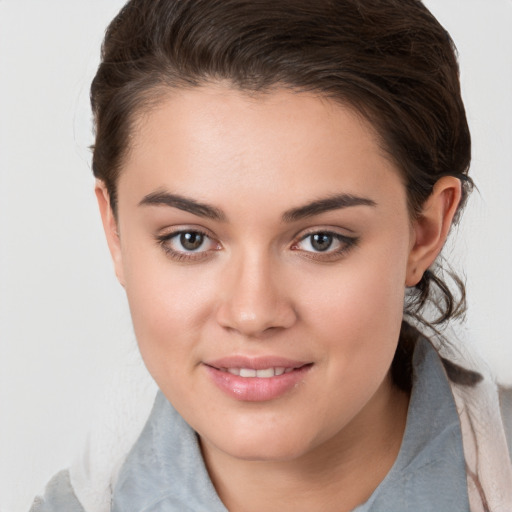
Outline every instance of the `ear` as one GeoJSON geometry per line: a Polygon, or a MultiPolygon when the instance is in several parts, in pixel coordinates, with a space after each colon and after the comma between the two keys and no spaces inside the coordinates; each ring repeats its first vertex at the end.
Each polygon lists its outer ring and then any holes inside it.
{"type": "Polygon", "coordinates": [[[424,273],[436,259],[446,240],[455,214],[461,199],[461,181],[453,176],[446,176],[439,179],[434,186],[431,194],[425,203],[419,217],[413,221],[413,241],[408,261],[406,279],[406,286],[415,286],[421,279],[424,273]]]}
{"type": "Polygon", "coordinates": [[[95,193],[97,200],[108,245],[113,262],[116,275],[121,285],[124,287],[124,275],[123,270],[121,244],[117,222],[110,203],[110,196],[104,182],[100,180],[96,180],[95,193]]]}

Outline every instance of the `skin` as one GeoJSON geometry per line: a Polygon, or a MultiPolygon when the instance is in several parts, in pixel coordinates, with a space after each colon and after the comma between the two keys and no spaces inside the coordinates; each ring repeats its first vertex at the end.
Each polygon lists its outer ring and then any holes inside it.
{"type": "Polygon", "coordinates": [[[408,397],[392,385],[389,370],[399,335],[405,288],[416,284],[442,248],[460,197],[460,181],[449,176],[438,181],[419,218],[412,220],[408,213],[406,192],[399,172],[381,148],[371,126],[348,108],[313,94],[278,90],[262,95],[249,95],[224,84],[212,84],[188,90],[171,91],[157,107],[138,118],[118,184],[118,218],[114,218],[105,186],[98,181],[96,192],[116,273],[127,294],[140,351],[149,370],[168,399],[199,435],[204,457],[217,492],[230,511],[283,510],[350,510],[367,499],[385,476],[397,457],[405,426],[408,397]],[[214,384],[204,362],[230,355],[283,357],[311,364],[299,383],[275,399],[260,401],[237,400],[214,384]],[[289,211],[341,193],[364,198],[368,202],[291,219],[289,211]],[[220,218],[210,218],[154,199],[157,194],[172,194],[211,206],[220,218]],[[197,252],[186,251],[175,232],[205,232],[205,242],[197,252]],[[311,233],[335,233],[331,246],[324,252],[312,245],[311,233]]]}

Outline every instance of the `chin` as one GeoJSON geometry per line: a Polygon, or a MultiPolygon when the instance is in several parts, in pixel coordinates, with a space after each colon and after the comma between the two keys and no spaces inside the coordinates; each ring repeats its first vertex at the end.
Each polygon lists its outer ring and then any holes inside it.
{"type": "Polygon", "coordinates": [[[307,450],[299,447],[277,447],[274,449],[270,449],[267,447],[260,446],[255,448],[241,447],[238,449],[234,449],[230,446],[228,454],[232,457],[241,460],[253,462],[287,462],[295,460],[299,458],[306,453],[307,450]]]}
{"type": "MultiPolygon", "coordinates": [[[[252,435],[239,435],[231,433],[224,438],[207,440],[207,444],[214,447],[232,457],[237,459],[249,461],[284,462],[294,460],[306,454],[312,447],[312,443],[307,441],[302,437],[298,439],[294,436],[290,436],[290,432],[287,430],[280,434],[273,429],[271,432],[263,432],[259,434],[252,432],[252,435]]],[[[203,444],[205,439],[200,436],[203,444]]]]}

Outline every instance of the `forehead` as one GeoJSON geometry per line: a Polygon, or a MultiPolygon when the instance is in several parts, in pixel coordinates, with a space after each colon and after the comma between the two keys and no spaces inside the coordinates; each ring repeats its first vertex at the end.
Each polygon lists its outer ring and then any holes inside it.
{"type": "Polygon", "coordinates": [[[172,90],[156,106],[139,117],[132,134],[132,146],[122,170],[119,185],[120,197],[126,185],[142,194],[150,193],[158,187],[205,199],[214,191],[220,200],[228,200],[231,192],[252,197],[264,193],[269,199],[277,191],[285,190],[295,195],[297,201],[310,200],[312,196],[335,192],[359,194],[383,191],[387,184],[400,185],[399,173],[381,148],[373,127],[353,109],[320,95],[281,89],[263,93],[249,94],[222,83],[182,90],[172,90]]]}

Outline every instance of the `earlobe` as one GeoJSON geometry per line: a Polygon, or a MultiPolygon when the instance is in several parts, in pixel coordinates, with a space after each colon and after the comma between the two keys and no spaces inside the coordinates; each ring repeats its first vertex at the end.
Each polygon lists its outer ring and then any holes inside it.
{"type": "Polygon", "coordinates": [[[97,199],[106,239],[113,262],[116,275],[121,285],[124,287],[124,275],[123,270],[121,244],[117,222],[110,203],[110,196],[106,187],[103,181],[97,179],[95,187],[95,194],[97,199]]]}
{"type": "Polygon", "coordinates": [[[415,286],[421,279],[424,273],[432,264],[441,251],[448,235],[454,217],[461,199],[462,190],[460,180],[451,176],[444,176],[437,181],[430,196],[425,203],[420,214],[413,224],[413,232],[414,238],[408,261],[405,286],[415,286]]]}

